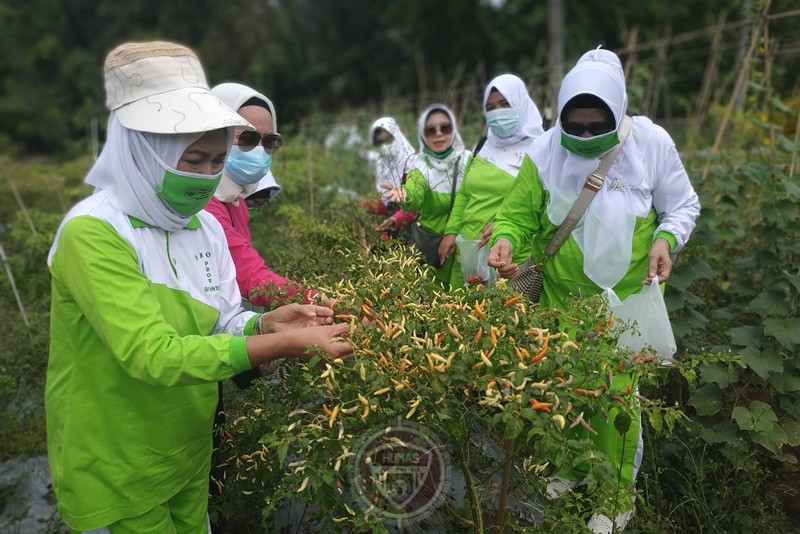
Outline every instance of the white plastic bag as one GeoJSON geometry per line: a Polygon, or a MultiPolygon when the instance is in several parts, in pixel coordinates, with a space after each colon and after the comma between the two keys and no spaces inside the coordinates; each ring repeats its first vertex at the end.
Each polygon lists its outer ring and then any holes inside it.
{"type": "Polygon", "coordinates": [[[462,273],[465,284],[470,285],[478,283],[482,283],[487,284],[490,280],[491,273],[492,269],[488,266],[488,259],[489,247],[484,246],[479,249],[475,247],[479,241],[478,239],[468,240],[460,234],[456,236],[456,243],[459,253],[462,273]]]}
{"type": "Polygon", "coordinates": [[[606,289],[602,295],[608,304],[609,310],[613,313],[617,327],[627,326],[626,330],[619,335],[618,346],[627,348],[635,353],[641,351],[646,345],[650,345],[661,358],[662,363],[667,363],[677,350],[663,295],[656,276],[650,285],[643,285],[641,291],[628,297],[622,302],[612,289],[606,289]]]}

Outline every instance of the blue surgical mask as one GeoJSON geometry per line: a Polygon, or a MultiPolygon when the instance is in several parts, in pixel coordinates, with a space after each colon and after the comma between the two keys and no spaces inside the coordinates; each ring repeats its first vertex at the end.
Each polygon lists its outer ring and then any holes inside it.
{"type": "Polygon", "coordinates": [[[520,117],[519,108],[499,108],[485,113],[487,124],[492,131],[501,138],[510,136],[516,129],[519,123],[520,117]]]}
{"type": "Polygon", "coordinates": [[[225,164],[225,170],[227,175],[235,182],[240,185],[248,185],[255,184],[266,175],[271,165],[272,155],[266,151],[263,147],[258,146],[246,151],[240,149],[237,145],[233,145],[227,158],[225,164]]]}

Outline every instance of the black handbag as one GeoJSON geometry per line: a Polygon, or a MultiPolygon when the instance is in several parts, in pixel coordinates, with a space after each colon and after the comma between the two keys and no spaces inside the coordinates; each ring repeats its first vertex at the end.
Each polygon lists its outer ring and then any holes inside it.
{"type": "MultiPolygon", "coordinates": [[[[440,244],[445,234],[439,234],[428,231],[421,226],[417,219],[410,225],[410,236],[412,241],[423,256],[428,264],[437,268],[441,265],[438,252],[440,244]]],[[[460,157],[456,159],[453,169],[451,196],[450,207],[448,212],[448,216],[454,205],[455,195],[458,178],[457,174],[460,157]]]]}

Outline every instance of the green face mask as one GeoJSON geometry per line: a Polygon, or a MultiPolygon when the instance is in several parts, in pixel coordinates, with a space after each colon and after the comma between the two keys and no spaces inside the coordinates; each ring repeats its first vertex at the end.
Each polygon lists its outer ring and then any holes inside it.
{"type": "Polygon", "coordinates": [[[206,176],[188,173],[182,174],[167,170],[164,176],[161,187],[155,190],[156,194],[163,199],[166,204],[177,213],[185,217],[193,216],[203,209],[210,200],[220,181],[222,174],[206,176]]]}
{"type": "Polygon", "coordinates": [[[561,145],[569,151],[579,156],[588,158],[593,157],[597,157],[606,152],[619,143],[619,138],[616,131],[612,131],[604,134],[587,138],[572,136],[565,134],[562,130],[561,135],[561,145]]]}

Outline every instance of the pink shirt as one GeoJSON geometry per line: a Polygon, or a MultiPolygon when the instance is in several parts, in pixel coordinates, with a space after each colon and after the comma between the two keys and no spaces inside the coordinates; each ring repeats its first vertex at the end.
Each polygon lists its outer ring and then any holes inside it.
{"type": "MultiPolygon", "coordinates": [[[[237,204],[222,202],[216,198],[212,198],[205,210],[212,214],[221,224],[228,242],[228,246],[236,268],[236,277],[241,296],[257,306],[271,306],[279,296],[275,288],[286,288],[288,295],[293,296],[302,290],[304,303],[309,303],[311,299],[317,292],[312,290],[304,290],[298,282],[288,280],[269,269],[264,260],[259,253],[252,245],[249,227],[250,215],[246,204],[242,199],[237,204]],[[264,287],[264,294],[250,297],[251,290],[258,287],[264,287]],[[274,284],[273,288],[265,287],[274,284]]],[[[279,305],[287,302],[278,302],[279,305]]]]}

